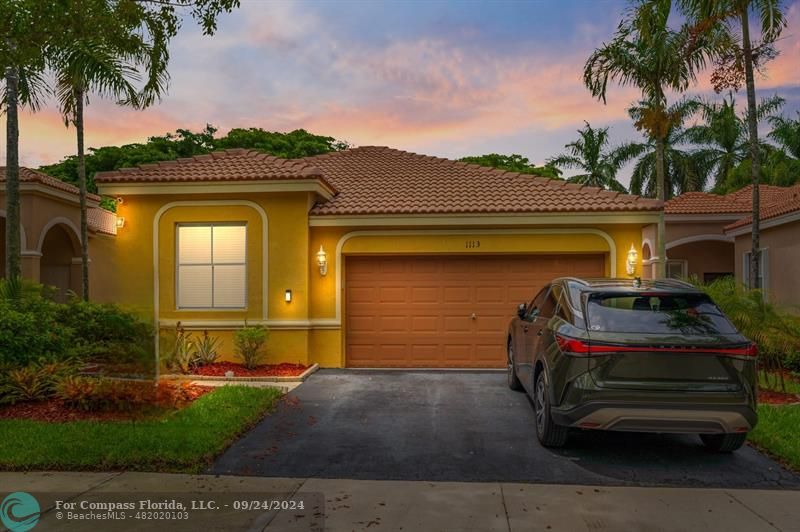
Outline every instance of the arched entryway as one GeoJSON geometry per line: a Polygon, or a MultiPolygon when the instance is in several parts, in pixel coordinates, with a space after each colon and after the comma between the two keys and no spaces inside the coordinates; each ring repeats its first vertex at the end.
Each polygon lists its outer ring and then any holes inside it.
{"type": "Polygon", "coordinates": [[[733,276],[735,260],[734,243],[725,237],[701,237],[681,239],[667,244],[667,276],[675,278],[695,277],[701,281],[707,283],[724,276],[733,276]]]}
{"type": "Polygon", "coordinates": [[[45,229],[46,232],[41,240],[40,279],[42,284],[58,289],[57,298],[63,301],[68,297],[69,290],[77,294],[81,291],[80,274],[80,247],[78,237],[74,229],[70,226],[63,223],[57,223],[45,229]]]}

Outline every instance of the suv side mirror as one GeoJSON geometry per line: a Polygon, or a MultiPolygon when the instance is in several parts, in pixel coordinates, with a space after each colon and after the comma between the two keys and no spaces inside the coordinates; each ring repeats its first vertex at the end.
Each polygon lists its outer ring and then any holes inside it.
{"type": "Polygon", "coordinates": [[[524,319],[526,311],[526,307],[525,303],[521,303],[518,307],[517,314],[520,319],[524,319]]]}

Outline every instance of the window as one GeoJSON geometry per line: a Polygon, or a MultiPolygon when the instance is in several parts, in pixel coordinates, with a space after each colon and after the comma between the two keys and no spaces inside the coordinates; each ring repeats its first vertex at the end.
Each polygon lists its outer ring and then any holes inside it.
{"type": "Polygon", "coordinates": [[[246,226],[242,224],[180,224],[177,228],[177,305],[178,309],[246,308],[246,226]]]}
{"type": "Polygon", "coordinates": [[[552,318],[556,310],[557,304],[557,299],[555,295],[553,290],[551,290],[547,298],[540,309],[540,316],[547,319],[552,318]]]}
{"type": "MultiPolygon", "coordinates": [[[[765,295],[768,288],[768,273],[767,269],[768,265],[768,249],[761,249],[759,255],[759,277],[757,280],[756,287],[762,289],[765,295]]],[[[751,252],[746,252],[743,256],[743,276],[744,284],[749,287],[750,283],[750,272],[751,252]]]]}
{"type": "Polygon", "coordinates": [[[666,266],[666,270],[667,278],[675,279],[679,279],[686,278],[687,276],[688,265],[686,260],[668,260],[666,266]]]}

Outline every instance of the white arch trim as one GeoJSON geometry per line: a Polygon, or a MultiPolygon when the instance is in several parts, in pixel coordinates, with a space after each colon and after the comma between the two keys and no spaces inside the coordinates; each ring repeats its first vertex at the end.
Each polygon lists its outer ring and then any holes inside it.
{"type": "MultiPolygon", "coordinates": [[[[262,222],[262,271],[263,275],[262,290],[262,310],[263,320],[267,319],[268,311],[268,216],[262,207],[256,203],[248,200],[203,200],[194,201],[188,200],[186,201],[176,201],[165,204],[155,213],[153,224],[153,252],[154,320],[157,327],[159,323],[159,227],[161,217],[169,210],[176,207],[207,206],[244,206],[252,208],[260,215],[262,222]]],[[[158,342],[156,338],[156,348],[158,348],[158,342]]]]}
{"type": "Polygon", "coordinates": [[[695,235],[682,238],[669,242],[665,246],[667,250],[684,244],[703,241],[719,241],[731,243],[735,242],[732,236],[717,234],[703,234],[701,235],[695,235]]]}
{"type": "Polygon", "coordinates": [[[62,224],[70,228],[74,234],[80,247],[81,238],[80,236],[80,232],[73,222],[69,219],[64,217],[57,217],[50,220],[41,231],[36,249],[37,252],[42,253],[42,248],[47,234],[51,228],[57,225],[62,224]]]}
{"type": "MultiPolygon", "coordinates": [[[[24,226],[20,221],[20,229],[21,251],[23,252],[27,251],[27,240],[24,226]]],[[[5,209],[0,209],[0,217],[7,218],[5,209]]],[[[3,240],[4,242],[5,235],[2,235],[3,240]]]]}
{"type": "Polygon", "coordinates": [[[616,267],[617,251],[616,244],[609,234],[598,229],[588,228],[553,228],[549,229],[501,229],[463,230],[360,230],[347,233],[339,239],[336,249],[336,313],[335,324],[341,325],[342,261],[342,251],[345,244],[350,239],[361,236],[411,236],[434,235],[489,235],[500,234],[529,235],[552,234],[588,234],[600,236],[606,241],[609,247],[610,261],[610,277],[616,277],[616,267]]]}

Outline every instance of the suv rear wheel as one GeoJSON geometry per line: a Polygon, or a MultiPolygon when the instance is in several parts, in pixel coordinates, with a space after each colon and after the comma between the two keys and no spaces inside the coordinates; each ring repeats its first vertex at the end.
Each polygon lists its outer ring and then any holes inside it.
{"type": "Polygon", "coordinates": [[[549,388],[546,381],[543,370],[537,376],[534,391],[534,395],[533,400],[536,419],[536,425],[537,437],[541,444],[547,447],[562,447],[566,442],[568,431],[568,427],[558,425],[553,422],[550,412],[549,388]]]}
{"type": "Polygon", "coordinates": [[[745,442],[747,437],[747,433],[726,433],[724,434],[701,434],[700,437],[706,448],[712,451],[725,453],[735,451],[741,447],[745,442]]]}

